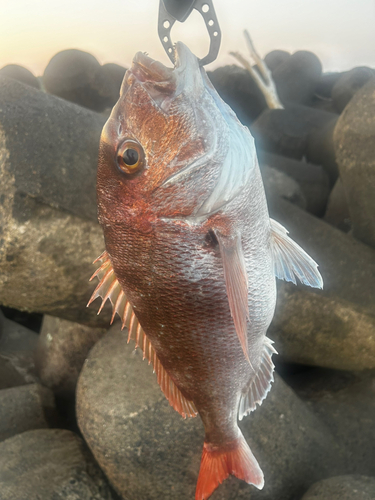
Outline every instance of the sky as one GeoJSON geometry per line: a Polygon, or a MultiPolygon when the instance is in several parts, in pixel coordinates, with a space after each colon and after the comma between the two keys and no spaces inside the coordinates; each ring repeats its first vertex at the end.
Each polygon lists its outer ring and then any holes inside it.
{"type": "MultiPolygon", "coordinates": [[[[44,69],[53,55],[64,49],[74,48],[89,52],[95,56],[100,63],[115,62],[128,68],[134,54],[140,50],[161,61],[166,65],[169,61],[157,36],[157,24],[159,0],[0,0],[0,68],[9,63],[21,64],[38,76],[43,74],[44,69]]],[[[242,31],[247,28],[261,57],[274,49],[282,49],[291,52],[298,50],[311,50],[322,60],[324,71],[341,71],[363,65],[375,67],[375,0],[213,0],[214,5],[222,32],[222,43],[218,59],[206,68],[211,69],[220,65],[236,63],[228,53],[233,50],[247,54],[242,31]]],[[[194,10],[192,14],[184,24],[176,23],[172,30],[172,41],[181,40],[189,46],[198,57],[203,57],[208,50],[209,41],[202,17],[194,10]]]]}

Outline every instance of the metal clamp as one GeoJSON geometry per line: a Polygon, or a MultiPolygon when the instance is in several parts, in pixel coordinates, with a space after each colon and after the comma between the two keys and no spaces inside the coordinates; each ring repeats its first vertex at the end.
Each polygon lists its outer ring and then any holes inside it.
{"type": "Polygon", "coordinates": [[[208,64],[216,59],[219,51],[221,40],[221,32],[213,5],[212,0],[160,0],[158,26],[158,34],[166,52],[172,63],[174,63],[174,52],[170,34],[172,27],[176,21],[183,22],[188,18],[193,9],[195,9],[200,12],[203,18],[210,37],[210,45],[208,54],[203,59],[198,60],[201,66],[208,64]]]}

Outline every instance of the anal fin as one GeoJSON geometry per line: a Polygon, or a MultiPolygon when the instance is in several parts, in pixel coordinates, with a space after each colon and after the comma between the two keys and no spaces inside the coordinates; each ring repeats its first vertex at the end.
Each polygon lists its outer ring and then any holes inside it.
{"type": "Polygon", "coordinates": [[[102,303],[99,309],[98,314],[100,313],[106,301],[109,299],[112,305],[113,312],[111,320],[111,325],[117,312],[122,322],[122,330],[125,326],[128,330],[128,344],[131,339],[135,341],[136,347],[140,347],[143,352],[143,359],[148,359],[148,364],[152,364],[153,370],[156,374],[158,383],[160,387],[170,404],[183,418],[190,417],[195,417],[197,413],[194,403],[185,398],[164,368],[156,354],[151,342],[145,333],[136,316],[131,305],[115,275],[108,252],[105,252],[93,262],[101,262],[101,264],[90,279],[90,282],[94,277],[98,277],[99,283],[95,289],[89,301],[88,306],[98,297],[102,297],[102,303]]]}
{"type": "Polygon", "coordinates": [[[245,391],[241,396],[239,407],[239,420],[242,420],[243,417],[249,414],[256,409],[256,404],[261,405],[271,388],[271,385],[274,380],[273,372],[274,370],[274,365],[272,361],[272,355],[277,352],[272,345],[272,341],[266,337],[263,350],[261,362],[257,372],[250,381],[245,391]]]}

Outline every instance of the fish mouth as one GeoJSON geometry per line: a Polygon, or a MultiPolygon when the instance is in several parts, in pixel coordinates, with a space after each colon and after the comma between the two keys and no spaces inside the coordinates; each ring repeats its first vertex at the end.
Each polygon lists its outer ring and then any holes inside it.
{"type": "Polygon", "coordinates": [[[131,73],[136,77],[138,81],[142,83],[151,82],[160,83],[169,81],[173,79],[174,73],[173,68],[169,68],[160,62],[153,59],[144,53],[139,51],[134,57],[132,62],[131,73]]]}

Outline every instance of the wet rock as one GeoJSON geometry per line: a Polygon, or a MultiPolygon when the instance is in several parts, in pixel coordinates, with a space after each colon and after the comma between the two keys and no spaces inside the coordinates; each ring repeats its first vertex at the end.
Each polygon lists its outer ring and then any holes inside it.
{"type": "Polygon", "coordinates": [[[68,430],[43,429],[28,431],[6,440],[0,444],[0,488],[2,500],[18,500],[22,499],[33,500],[112,500],[109,488],[102,473],[92,458],[81,439],[68,430]]]}
{"type": "Polygon", "coordinates": [[[251,76],[246,70],[235,65],[231,65],[218,68],[212,72],[208,72],[209,78],[222,98],[234,111],[239,119],[243,124],[248,125],[254,121],[267,107],[265,99],[261,91],[251,76]]]}
{"type": "Polygon", "coordinates": [[[356,67],[349,71],[344,73],[336,82],[332,90],[333,104],[337,112],[341,113],[353,97],[357,91],[363,87],[371,78],[375,78],[375,70],[368,67],[356,67]]]}
{"type": "Polygon", "coordinates": [[[323,480],[313,485],[302,498],[302,500],[373,500],[375,497],[375,478],[358,475],[349,475],[345,476],[338,476],[323,480]]]}
{"type": "Polygon", "coordinates": [[[75,389],[78,377],[84,362],[90,350],[93,346],[103,335],[107,331],[104,329],[89,327],[69,321],[46,315],[45,314],[42,326],[41,332],[39,336],[35,354],[35,362],[38,375],[43,384],[51,389],[57,394],[66,397],[73,397],[75,393],[75,389]]]}
{"type": "Polygon", "coordinates": [[[337,81],[341,78],[344,73],[336,72],[331,72],[329,73],[323,73],[320,78],[315,91],[318,96],[325,98],[332,98],[332,90],[337,81]]]}
{"type": "Polygon", "coordinates": [[[39,90],[40,88],[39,80],[34,76],[32,72],[21,66],[14,64],[10,64],[3,67],[0,71],[0,77],[8,77],[35,88],[39,90]]]}
{"type": "Polygon", "coordinates": [[[375,372],[364,373],[340,372],[330,370],[316,369],[311,372],[303,373],[295,377],[293,383],[296,391],[318,418],[324,422],[336,439],[348,451],[350,458],[350,472],[355,474],[374,475],[375,449],[373,445],[375,437],[375,372]]]}
{"type": "Polygon", "coordinates": [[[297,182],[301,189],[306,202],[306,210],[314,215],[323,216],[329,195],[329,181],[327,175],[322,167],[302,161],[298,161],[287,157],[270,153],[258,149],[258,156],[261,167],[268,166],[276,169],[286,174],[297,182]]]}
{"type": "Polygon", "coordinates": [[[74,49],[70,49],[59,52],[55,55],[48,64],[43,75],[43,83],[47,92],[90,109],[97,111],[102,111],[107,107],[111,106],[117,101],[116,92],[116,82],[113,82],[110,73],[106,68],[103,72],[102,67],[94,56],[86,52],[74,49]]]}
{"type": "Polygon", "coordinates": [[[56,419],[56,414],[53,393],[46,388],[38,384],[31,384],[23,386],[0,390],[0,441],[1,441],[26,431],[35,429],[48,428],[56,419]]]}
{"type": "Polygon", "coordinates": [[[34,350],[37,344],[38,335],[32,331],[6,318],[0,309],[0,389],[4,389],[37,382],[33,356],[34,350]]]}
{"type": "Polygon", "coordinates": [[[353,226],[353,235],[363,242],[375,248],[375,161],[375,78],[369,81],[364,87],[357,92],[340,117],[334,132],[334,144],[341,177],[346,195],[353,226]]]}
{"type": "Polygon", "coordinates": [[[272,72],[277,69],[276,68],[285,63],[291,58],[291,54],[289,52],[282,50],[274,50],[270,52],[264,57],[264,61],[271,72],[272,72]]]}
{"type": "Polygon", "coordinates": [[[290,103],[309,104],[314,94],[322,73],[322,65],[318,57],[310,51],[297,51],[282,64],[278,65],[276,69],[272,73],[279,97],[282,103],[286,105],[290,103]]]}
{"type": "Polygon", "coordinates": [[[271,216],[287,228],[292,238],[317,262],[324,281],[324,290],[318,290],[298,284],[298,286],[280,281],[275,315],[269,330],[269,336],[276,341],[276,348],[284,360],[297,363],[347,370],[362,370],[375,367],[375,318],[373,305],[375,301],[375,255],[372,249],[321,220],[316,218],[285,201],[279,199],[278,206],[272,207],[271,216]]]}
{"type": "Polygon", "coordinates": [[[349,210],[345,192],[341,179],[338,179],[330,195],[325,215],[324,220],[330,224],[345,232],[349,232],[351,228],[351,222],[349,210]]]}
{"type": "MultiPolygon", "coordinates": [[[[309,146],[309,138],[311,134],[329,125],[332,121],[337,119],[333,114],[308,107],[299,105],[292,104],[284,109],[269,109],[263,112],[251,126],[251,131],[256,141],[257,148],[273,153],[297,159],[302,159],[307,154],[310,149],[318,150],[321,146],[317,140],[313,146],[309,146]]],[[[325,158],[325,153],[315,154],[309,153],[308,161],[321,165],[325,167],[327,162],[331,161],[331,157],[325,158]]],[[[324,135],[322,139],[326,139],[324,135]]]]}
{"type": "MultiPolygon", "coordinates": [[[[79,424],[84,436],[100,465],[117,491],[123,498],[172,499],[178,498],[182,500],[193,498],[199,469],[204,433],[200,417],[184,420],[173,410],[160,390],[150,367],[143,361],[139,351],[133,352],[134,346],[127,345],[127,334],[115,327],[97,343],[91,351],[80,376],[77,389],[77,411],[79,424]]],[[[231,477],[221,485],[212,496],[213,500],[247,498],[268,500],[297,498],[316,480],[324,477],[334,469],[337,474],[346,469],[345,456],[338,448],[327,429],[311,413],[288,386],[278,376],[271,392],[262,406],[250,417],[242,420],[241,427],[265,473],[265,488],[260,492],[253,487],[231,477]]]]}
{"type": "Polygon", "coordinates": [[[87,281],[93,271],[92,262],[104,249],[102,233],[97,223],[95,182],[99,139],[104,118],[97,114],[4,78],[0,82],[0,275],[0,303],[16,309],[47,313],[80,322],[96,324],[107,323],[97,318],[94,310],[85,307],[90,296],[90,288],[87,281]]]}
{"type": "Polygon", "coordinates": [[[269,166],[265,165],[261,168],[261,172],[268,205],[272,204],[273,200],[280,197],[287,200],[303,209],[306,209],[306,200],[300,187],[294,179],[283,172],[269,166]]]}

